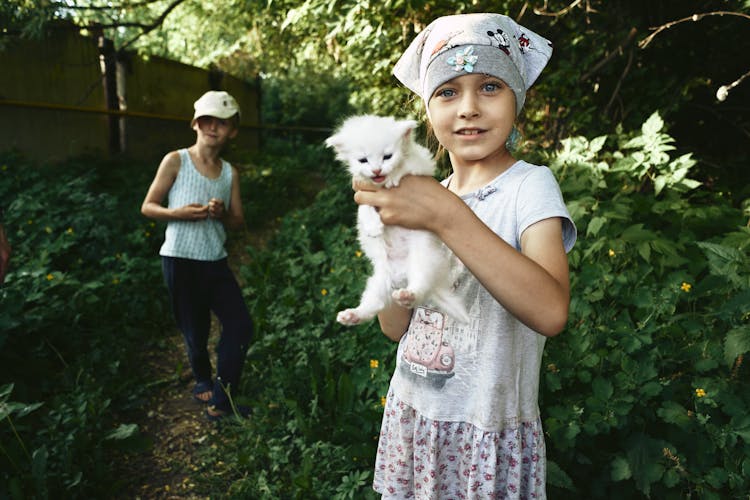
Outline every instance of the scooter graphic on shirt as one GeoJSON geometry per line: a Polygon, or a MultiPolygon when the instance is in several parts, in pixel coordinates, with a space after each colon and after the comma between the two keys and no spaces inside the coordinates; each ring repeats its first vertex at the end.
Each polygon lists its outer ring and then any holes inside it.
{"type": "Polygon", "coordinates": [[[437,387],[442,387],[448,379],[454,376],[455,355],[452,347],[443,338],[445,316],[441,312],[420,307],[416,309],[409,334],[406,340],[407,344],[404,349],[403,360],[411,373],[429,380],[437,387]]]}

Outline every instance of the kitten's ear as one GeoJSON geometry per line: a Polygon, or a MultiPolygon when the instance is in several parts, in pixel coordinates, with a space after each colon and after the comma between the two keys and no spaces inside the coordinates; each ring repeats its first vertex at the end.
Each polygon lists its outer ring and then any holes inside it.
{"type": "Polygon", "coordinates": [[[343,144],[342,138],[341,138],[340,134],[335,134],[325,140],[325,145],[330,148],[335,149],[333,150],[339,151],[343,144]]]}
{"type": "Polygon", "coordinates": [[[418,126],[417,122],[413,120],[401,120],[397,122],[401,130],[401,134],[403,138],[408,138],[412,130],[418,126]]]}

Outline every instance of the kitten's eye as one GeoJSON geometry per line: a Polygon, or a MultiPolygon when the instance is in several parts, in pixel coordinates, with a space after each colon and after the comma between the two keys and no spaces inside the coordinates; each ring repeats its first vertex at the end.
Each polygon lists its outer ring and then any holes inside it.
{"type": "Polygon", "coordinates": [[[365,157],[358,159],[359,163],[367,163],[368,161],[366,157],[365,157]]]}
{"type": "Polygon", "coordinates": [[[384,161],[385,160],[388,160],[392,158],[393,155],[391,154],[387,154],[383,156],[384,161]]]}

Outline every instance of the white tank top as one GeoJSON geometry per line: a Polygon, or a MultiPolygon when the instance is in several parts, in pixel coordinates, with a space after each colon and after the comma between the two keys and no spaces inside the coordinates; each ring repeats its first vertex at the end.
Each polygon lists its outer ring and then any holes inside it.
{"type": "MultiPolygon", "coordinates": [[[[215,261],[226,257],[227,253],[224,247],[226,233],[223,224],[215,219],[209,218],[197,221],[170,221],[167,225],[164,243],[160,250],[160,255],[206,261],[215,261]]],[[[186,148],[179,151],[181,166],[175,181],[168,194],[168,208],[180,207],[193,203],[207,205],[211,197],[223,200],[226,210],[230,207],[231,198],[232,170],[230,164],[222,159],[221,174],[215,179],[211,179],[198,172],[186,148]]]]}

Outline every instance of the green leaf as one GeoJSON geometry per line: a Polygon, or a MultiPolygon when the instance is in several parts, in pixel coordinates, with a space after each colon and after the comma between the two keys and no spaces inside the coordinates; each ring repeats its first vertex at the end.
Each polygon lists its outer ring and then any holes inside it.
{"type": "Polygon", "coordinates": [[[621,481],[628,479],[632,477],[632,474],[628,460],[621,456],[617,456],[612,462],[611,467],[611,476],[612,480],[616,482],[621,481]]]}
{"type": "Polygon", "coordinates": [[[647,136],[652,136],[660,132],[664,126],[664,122],[660,115],[658,111],[652,114],[642,126],[642,133],[647,136]]]}
{"type": "Polygon", "coordinates": [[[568,474],[555,462],[551,460],[547,460],[547,482],[549,485],[564,489],[571,491],[576,491],[572,480],[568,474]]]}
{"type": "Polygon", "coordinates": [[[592,391],[595,397],[600,400],[605,402],[609,400],[613,393],[614,392],[612,383],[609,381],[600,377],[598,377],[593,380],[592,385],[592,391]]]}
{"type": "Polygon", "coordinates": [[[137,424],[121,424],[119,427],[111,431],[105,436],[104,440],[121,440],[129,438],[138,432],[138,428],[139,428],[137,424]]]}
{"type": "Polygon", "coordinates": [[[750,415],[744,415],[739,418],[733,418],[731,424],[734,433],[743,439],[745,443],[750,444],[750,415]]]}
{"type": "Polygon", "coordinates": [[[49,454],[46,446],[35,449],[32,455],[32,475],[38,483],[43,485],[47,471],[47,465],[49,454]]]}
{"type": "Polygon", "coordinates": [[[726,364],[731,368],[734,364],[736,360],[740,355],[750,352],[750,325],[742,325],[731,330],[727,333],[724,344],[724,359],[726,364]]]}
{"type": "Polygon", "coordinates": [[[668,423],[674,424],[684,429],[688,427],[691,421],[687,409],[678,403],[673,401],[665,401],[657,411],[657,415],[664,421],[668,423]]]}
{"type": "Polygon", "coordinates": [[[651,495],[650,494],[651,485],[662,477],[664,471],[664,467],[661,462],[664,443],[656,440],[644,434],[635,434],[630,440],[630,445],[627,451],[627,457],[637,488],[647,496],[651,495]]]}
{"type": "Polygon", "coordinates": [[[589,223],[587,229],[587,236],[596,236],[607,221],[607,219],[603,217],[593,217],[589,223]]]}

